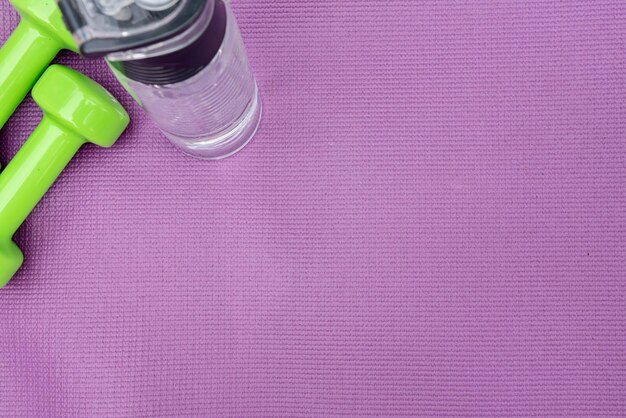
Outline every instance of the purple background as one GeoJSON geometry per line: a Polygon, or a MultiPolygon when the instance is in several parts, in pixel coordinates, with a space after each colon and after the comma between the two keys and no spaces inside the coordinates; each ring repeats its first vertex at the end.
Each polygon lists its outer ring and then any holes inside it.
{"type": "MultiPolygon", "coordinates": [[[[59,59],[107,86],[130,109],[133,125],[113,149],[84,148],[15,238],[27,256],[24,268],[0,295],[0,416],[265,416],[330,415],[603,416],[626,415],[626,5],[623,0],[495,1],[234,0],[234,4],[263,94],[265,115],[258,137],[240,154],[221,162],[202,162],[185,157],[165,141],[99,62],[85,62],[66,54],[59,59]]],[[[41,116],[29,98],[0,136],[0,159],[5,165],[41,116]]],[[[5,38],[17,21],[6,0],[0,0],[1,37],[5,38]]]]}

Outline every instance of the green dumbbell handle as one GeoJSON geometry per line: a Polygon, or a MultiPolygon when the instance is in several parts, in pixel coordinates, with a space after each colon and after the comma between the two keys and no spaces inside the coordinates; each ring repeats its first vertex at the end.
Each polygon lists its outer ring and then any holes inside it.
{"type": "Polygon", "coordinates": [[[87,141],[68,130],[52,119],[45,116],[41,122],[2,173],[0,177],[0,218],[0,240],[11,238],[48,190],[79,149],[87,141]]]}
{"type": "Polygon", "coordinates": [[[22,22],[0,50],[0,128],[4,125],[27,94],[35,82],[61,49],[57,42],[50,38],[43,37],[30,23],[22,22]]]}
{"type": "Polygon", "coordinates": [[[129,123],[128,115],[123,108],[106,90],[90,79],[70,69],[53,64],[43,75],[33,89],[32,95],[35,102],[42,108],[44,115],[41,122],[7,166],[0,174],[0,289],[8,282],[22,264],[23,256],[20,250],[12,241],[12,237],[83,144],[90,142],[103,147],[109,147],[113,145],[129,123]]]}
{"type": "Polygon", "coordinates": [[[12,0],[13,4],[22,16],[21,22],[0,50],[0,130],[60,50],[65,49],[75,50],[74,42],[65,27],[55,1],[47,0],[12,0]]]}

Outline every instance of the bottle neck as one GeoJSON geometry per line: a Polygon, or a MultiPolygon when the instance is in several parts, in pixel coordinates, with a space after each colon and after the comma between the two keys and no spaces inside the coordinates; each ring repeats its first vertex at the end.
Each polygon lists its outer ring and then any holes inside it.
{"type": "MultiPolygon", "coordinates": [[[[152,51],[148,48],[142,58],[132,59],[120,59],[113,57],[108,58],[109,64],[120,74],[134,81],[149,85],[169,85],[182,82],[197,74],[209,65],[219,51],[223,42],[227,25],[227,13],[225,3],[221,0],[216,0],[213,5],[214,9],[203,11],[203,15],[196,24],[164,46],[152,51]],[[192,37],[191,41],[187,40],[192,37]]],[[[132,53],[127,53],[126,56],[132,56],[132,53]]]]}

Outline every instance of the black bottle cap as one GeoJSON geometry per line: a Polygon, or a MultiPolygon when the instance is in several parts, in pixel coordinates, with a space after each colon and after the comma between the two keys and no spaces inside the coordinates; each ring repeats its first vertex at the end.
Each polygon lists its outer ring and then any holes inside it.
{"type": "MultiPolygon", "coordinates": [[[[97,37],[86,39],[79,43],[79,48],[82,55],[88,57],[104,56],[116,52],[131,50],[150,45],[162,40],[170,38],[188,29],[201,15],[210,2],[206,0],[190,0],[183,3],[181,8],[171,20],[164,19],[169,15],[169,11],[152,11],[148,13],[149,20],[154,21],[162,20],[166,22],[157,29],[147,33],[145,32],[127,36],[97,37]]],[[[89,23],[87,18],[83,16],[79,4],[83,0],[58,0],[58,6],[61,11],[64,21],[71,33],[75,34],[81,32],[89,23]]],[[[133,23],[115,19],[115,25],[119,25],[119,31],[133,28],[133,23]]]]}

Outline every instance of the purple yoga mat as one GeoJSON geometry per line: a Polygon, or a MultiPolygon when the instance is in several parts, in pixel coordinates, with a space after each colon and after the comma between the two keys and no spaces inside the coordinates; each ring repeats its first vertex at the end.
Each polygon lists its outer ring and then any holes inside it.
{"type": "MultiPolygon", "coordinates": [[[[129,109],[133,125],[113,149],[83,148],[15,238],[27,257],[24,267],[0,296],[0,416],[128,416],[476,416],[617,416],[626,414],[626,6],[624,0],[501,1],[233,0],[263,97],[265,115],[257,138],[238,156],[217,163],[189,159],[169,144],[109,74],[104,64],[61,54],[59,61],[84,72],[111,90],[129,109]]],[[[0,136],[0,161],[4,166],[37,122],[41,114],[29,98],[0,136]]],[[[0,36],[3,41],[18,21],[5,0],[0,0],[0,36]]]]}

